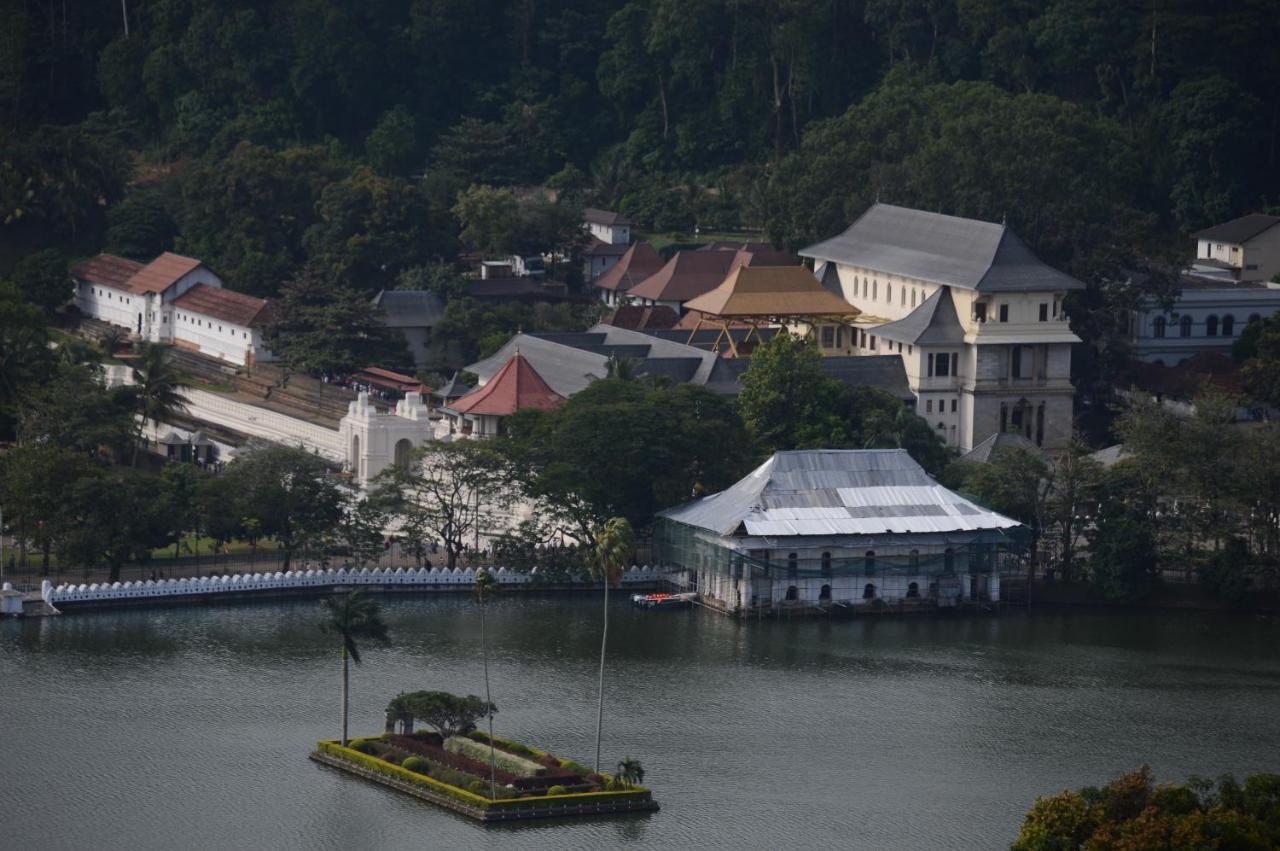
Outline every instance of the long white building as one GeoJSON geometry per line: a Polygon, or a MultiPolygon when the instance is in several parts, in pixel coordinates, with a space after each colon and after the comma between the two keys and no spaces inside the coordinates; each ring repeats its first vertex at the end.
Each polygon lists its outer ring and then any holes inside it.
{"type": "Polygon", "coordinates": [[[75,304],[83,315],[124,328],[137,340],[170,344],[240,365],[273,359],[262,342],[261,328],[271,315],[268,301],[225,289],[220,278],[199,260],[166,252],[147,264],[104,253],[81,263],[72,270],[75,304]]]}
{"type": "Polygon", "coordinates": [[[1062,305],[1066,293],[1085,285],[1041,262],[1007,226],[876,203],[843,233],[799,252],[815,261],[815,273],[825,286],[862,311],[855,328],[854,353],[869,355],[895,354],[902,357],[910,386],[917,399],[917,410],[950,445],[964,453],[996,432],[1015,432],[1050,450],[1064,446],[1071,435],[1074,389],[1070,379],[1071,345],[1080,341],[1070,328],[1062,305]]]}

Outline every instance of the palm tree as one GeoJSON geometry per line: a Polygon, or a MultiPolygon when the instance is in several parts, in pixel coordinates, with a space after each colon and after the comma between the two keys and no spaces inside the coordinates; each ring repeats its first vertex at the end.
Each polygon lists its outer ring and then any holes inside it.
{"type": "Polygon", "coordinates": [[[113,357],[116,352],[121,346],[127,335],[123,329],[115,326],[111,326],[104,331],[98,338],[99,347],[103,355],[108,358],[113,357]]]}
{"type": "Polygon", "coordinates": [[[348,742],[349,675],[348,659],[359,665],[361,660],[356,639],[367,639],[383,645],[390,644],[386,624],[382,621],[380,607],[377,601],[361,591],[351,591],[344,595],[325,598],[320,602],[325,616],[320,625],[322,631],[340,636],[342,641],[342,726],[341,745],[346,746],[348,742]]]}
{"type": "Polygon", "coordinates": [[[603,591],[603,610],[602,633],[599,673],[595,773],[600,772],[600,763],[604,694],[604,677],[608,627],[609,591],[610,585],[617,583],[634,547],[634,533],[628,519],[616,517],[606,522],[596,535],[596,541],[591,560],[592,576],[602,581],[603,591]]]}
{"type": "Polygon", "coordinates": [[[132,464],[136,465],[146,423],[151,420],[157,424],[185,408],[186,399],[180,391],[180,375],[174,366],[165,347],[157,344],[142,344],[139,361],[134,367],[135,391],[139,421],[132,464]]]}
{"type": "Polygon", "coordinates": [[[614,353],[609,355],[606,361],[606,378],[617,379],[625,381],[635,380],[638,362],[636,358],[628,357],[614,353]]]}
{"type": "Polygon", "coordinates": [[[485,686],[485,702],[488,708],[488,733],[490,744],[490,766],[491,770],[490,785],[491,798],[496,798],[496,756],[493,738],[493,704],[491,700],[487,654],[486,624],[485,615],[488,603],[497,592],[498,584],[492,572],[482,568],[476,575],[474,587],[474,596],[480,607],[481,639],[485,686]]]}
{"type": "Polygon", "coordinates": [[[619,762],[617,766],[617,770],[616,779],[627,786],[637,786],[643,782],[645,772],[640,762],[628,756],[619,762]]]}

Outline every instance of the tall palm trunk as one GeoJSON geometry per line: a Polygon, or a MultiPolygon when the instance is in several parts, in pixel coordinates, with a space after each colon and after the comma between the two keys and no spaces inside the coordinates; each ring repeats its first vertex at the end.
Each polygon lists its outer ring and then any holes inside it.
{"type": "Polygon", "coordinates": [[[596,741],[595,774],[600,774],[601,756],[601,747],[603,712],[605,663],[607,642],[609,599],[608,595],[609,585],[609,579],[607,569],[603,578],[603,621],[598,686],[598,707],[596,741]]]}
{"type": "Polygon", "coordinates": [[[344,748],[348,743],[348,721],[349,699],[349,670],[348,651],[344,644],[342,651],[342,679],[341,698],[342,702],[341,715],[342,728],[341,743],[344,748]]]}
{"type": "Polygon", "coordinates": [[[488,604],[481,602],[481,629],[482,653],[485,687],[485,699],[488,710],[488,733],[490,744],[490,766],[491,770],[490,785],[491,798],[496,799],[496,755],[493,737],[493,716],[488,667],[485,610],[488,604]]]}

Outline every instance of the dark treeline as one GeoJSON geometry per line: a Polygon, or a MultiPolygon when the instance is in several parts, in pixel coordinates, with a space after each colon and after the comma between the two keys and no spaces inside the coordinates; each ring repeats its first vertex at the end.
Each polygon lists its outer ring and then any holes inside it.
{"type": "Polygon", "coordinates": [[[1049,259],[1083,275],[1111,268],[1116,259],[1177,243],[1174,235],[1280,200],[1280,19],[1271,0],[1016,0],[673,0],[501,2],[494,0],[281,0],[126,0],[125,4],[0,0],[5,28],[0,55],[0,274],[9,275],[22,256],[53,245],[73,255],[105,249],[142,257],[170,247],[202,257],[239,289],[270,295],[311,260],[365,291],[392,285],[400,272],[454,256],[457,250],[456,195],[471,184],[549,185],[583,201],[621,208],[656,229],[765,226],[776,240],[792,244],[831,234],[874,198],[1008,221],[1049,259]]]}

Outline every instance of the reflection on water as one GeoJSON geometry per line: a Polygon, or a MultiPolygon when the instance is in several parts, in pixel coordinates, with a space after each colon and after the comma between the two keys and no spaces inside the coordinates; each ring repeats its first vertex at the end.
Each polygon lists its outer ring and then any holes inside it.
{"type": "MultiPolygon", "coordinates": [[[[656,814],[593,822],[550,822],[489,828],[307,762],[308,745],[337,731],[339,670],[336,648],[317,628],[314,602],[125,611],[0,624],[0,819],[7,847],[57,849],[543,847],[647,846],[938,848],[1007,846],[1034,795],[1095,782],[1146,761],[1163,777],[1280,769],[1280,659],[1280,619],[1182,614],[1069,614],[970,619],[739,623],[702,611],[656,612],[630,609],[619,602],[611,618],[605,752],[610,765],[625,756],[640,757],[664,810],[656,814]]],[[[489,624],[498,731],[585,761],[593,754],[598,608],[590,599],[507,597],[494,602],[489,624]]],[[[476,610],[465,598],[387,599],[394,647],[370,650],[353,674],[353,729],[376,731],[385,701],[402,689],[430,688],[473,693],[482,689],[476,610]]]]}

